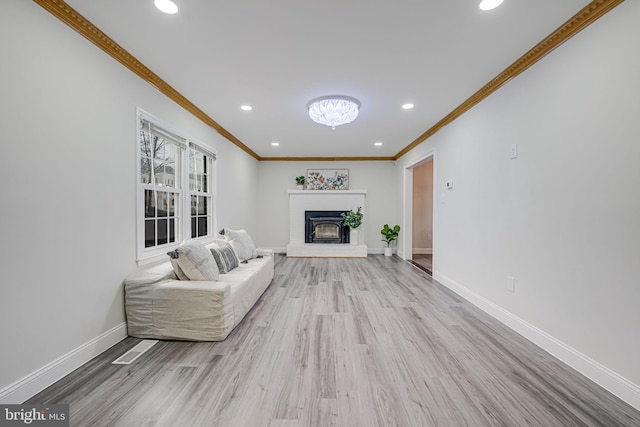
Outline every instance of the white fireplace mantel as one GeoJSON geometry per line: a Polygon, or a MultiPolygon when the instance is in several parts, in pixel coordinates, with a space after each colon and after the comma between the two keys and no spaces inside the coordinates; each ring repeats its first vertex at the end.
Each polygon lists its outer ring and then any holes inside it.
{"type": "Polygon", "coordinates": [[[287,247],[287,256],[298,257],[367,257],[367,246],[363,244],[364,240],[364,227],[359,228],[358,245],[344,244],[331,244],[305,243],[305,211],[314,210],[344,211],[362,209],[362,213],[365,214],[365,206],[366,190],[289,190],[290,215],[289,219],[290,229],[290,241],[287,247]]]}

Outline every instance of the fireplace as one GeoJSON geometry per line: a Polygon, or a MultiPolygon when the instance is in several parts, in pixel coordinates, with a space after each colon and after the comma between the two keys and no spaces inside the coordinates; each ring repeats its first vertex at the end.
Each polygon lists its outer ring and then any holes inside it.
{"type": "Polygon", "coordinates": [[[305,211],[305,243],[319,243],[340,244],[349,243],[349,227],[345,226],[341,214],[347,211],[305,211]]]}
{"type": "MultiPolygon", "coordinates": [[[[289,243],[286,248],[287,257],[331,257],[366,258],[368,249],[366,244],[353,244],[350,240],[348,227],[336,227],[330,222],[324,222],[317,237],[337,239],[336,234],[341,233],[339,243],[309,243],[307,239],[307,227],[305,219],[307,211],[332,211],[326,218],[333,218],[341,222],[340,213],[346,212],[362,207],[362,212],[366,214],[366,190],[288,190],[289,198],[289,243]]],[[[366,242],[365,230],[363,226],[359,231],[359,242],[366,242]]]]}

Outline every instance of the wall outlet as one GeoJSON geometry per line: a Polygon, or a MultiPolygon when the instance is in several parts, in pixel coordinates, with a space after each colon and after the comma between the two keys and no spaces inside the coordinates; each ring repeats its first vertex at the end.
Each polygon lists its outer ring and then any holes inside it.
{"type": "Polygon", "coordinates": [[[453,181],[451,180],[447,181],[446,182],[446,188],[450,190],[453,189],[453,181]]]}
{"type": "Polygon", "coordinates": [[[508,276],[507,279],[507,291],[511,292],[515,292],[515,278],[510,276],[508,276]]]}

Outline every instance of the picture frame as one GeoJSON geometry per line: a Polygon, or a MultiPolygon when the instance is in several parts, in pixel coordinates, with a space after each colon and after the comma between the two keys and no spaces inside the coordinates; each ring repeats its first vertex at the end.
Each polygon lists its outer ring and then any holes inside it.
{"type": "Polygon", "coordinates": [[[306,190],[349,190],[349,169],[308,169],[307,171],[306,190]]]}

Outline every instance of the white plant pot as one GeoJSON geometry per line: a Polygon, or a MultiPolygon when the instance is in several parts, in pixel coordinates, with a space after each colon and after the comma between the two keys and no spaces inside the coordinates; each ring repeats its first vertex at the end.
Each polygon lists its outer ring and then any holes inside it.
{"type": "Polygon", "coordinates": [[[299,190],[303,190],[304,189],[304,185],[297,185],[297,189],[299,190]]]}
{"type": "Polygon", "coordinates": [[[389,247],[385,247],[384,250],[384,255],[387,256],[392,256],[393,252],[393,248],[389,247]]]}
{"type": "Polygon", "coordinates": [[[353,245],[358,245],[359,243],[359,230],[357,229],[350,229],[350,244],[353,245]]]}

